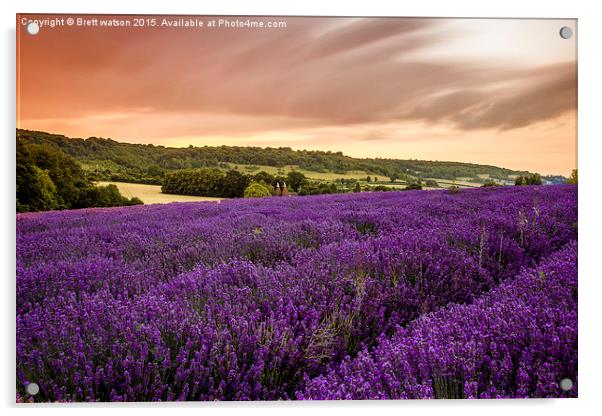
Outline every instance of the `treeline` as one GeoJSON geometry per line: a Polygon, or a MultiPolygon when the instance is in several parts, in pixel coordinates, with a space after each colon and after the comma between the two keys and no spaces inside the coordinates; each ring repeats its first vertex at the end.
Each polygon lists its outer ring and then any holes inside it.
{"type": "Polygon", "coordinates": [[[542,185],[542,179],[540,175],[538,174],[532,174],[530,175],[520,176],[516,177],[515,181],[515,185],[542,185]]]}
{"type": "Polygon", "coordinates": [[[248,191],[247,194],[265,193],[265,189],[273,190],[287,187],[297,193],[301,187],[309,183],[306,177],[302,173],[294,171],[290,172],[285,176],[275,176],[263,171],[253,175],[242,173],[236,170],[229,170],[225,172],[216,168],[202,168],[191,170],[181,170],[165,174],[161,189],[163,193],[213,197],[233,198],[245,196],[245,191],[253,184],[253,191],[248,191]],[[260,190],[257,184],[266,188],[260,190]]]}
{"type": "Polygon", "coordinates": [[[230,170],[225,172],[216,168],[202,168],[191,170],[181,170],[169,173],[165,175],[161,189],[162,193],[212,197],[234,198],[263,197],[273,195],[288,195],[295,194],[301,196],[355,192],[378,191],[415,190],[422,189],[423,184],[430,187],[440,187],[435,181],[429,180],[424,183],[419,179],[408,183],[402,188],[397,188],[381,185],[371,185],[372,181],[366,180],[366,185],[355,179],[349,179],[341,178],[334,181],[324,181],[310,180],[302,172],[292,171],[285,176],[280,175],[274,176],[262,170],[254,175],[243,174],[237,170],[230,170]]]}
{"type": "Polygon", "coordinates": [[[18,139],[16,146],[16,212],[23,212],[93,207],[105,207],[141,204],[143,202],[137,198],[128,199],[120,194],[116,186],[112,185],[101,187],[94,186],[75,160],[55,147],[44,144],[25,144],[18,139]]]}
{"type": "Polygon", "coordinates": [[[61,135],[18,129],[17,136],[26,143],[45,144],[54,146],[83,163],[97,180],[108,180],[144,183],[161,184],[165,175],[171,171],[204,168],[218,168],[226,171],[231,164],[260,165],[282,168],[286,166],[295,166],[301,169],[317,172],[330,172],[342,174],[352,171],[362,171],[389,178],[403,179],[409,176],[427,178],[454,179],[464,177],[479,180],[478,175],[488,175],[493,179],[506,179],[511,175],[526,175],[530,172],[515,171],[494,166],[455,162],[408,160],[373,158],[360,159],[346,156],[341,152],[296,150],[286,147],[270,148],[230,146],[173,148],[162,146],[123,143],[108,139],[93,137],[86,139],[71,139],[61,135]]]}
{"type": "Polygon", "coordinates": [[[163,180],[161,189],[163,193],[199,196],[218,197],[242,197],[245,190],[251,182],[252,178],[237,171],[232,170],[225,173],[219,169],[211,168],[202,168],[194,170],[182,170],[166,174],[163,180]]]}

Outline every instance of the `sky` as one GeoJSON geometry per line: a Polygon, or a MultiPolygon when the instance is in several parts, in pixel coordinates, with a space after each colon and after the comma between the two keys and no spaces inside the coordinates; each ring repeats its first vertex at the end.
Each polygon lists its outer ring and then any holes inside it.
{"type": "MultiPolygon", "coordinates": [[[[95,26],[50,25],[46,18],[59,19],[67,16],[17,15],[17,127],[79,137],[103,137],[130,143],[149,143],[173,146],[234,145],[341,151],[349,156],[458,161],[486,164],[550,174],[568,175],[577,164],[577,65],[576,34],[569,40],[559,37],[560,27],[569,26],[577,33],[576,20],[262,17],[229,17],[227,22],[281,22],[279,27],[262,28],[209,26],[217,17],[156,16],[156,27],[101,27],[100,22],[113,16],[79,16],[97,22],[95,26]],[[180,19],[202,21],[203,27],[162,26],[164,17],[167,23],[182,23],[180,19]],[[42,24],[38,35],[28,35],[25,24],[35,18],[42,24]]],[[[134,23],[135,16],[119,16],[120,21],[134,23]]]]}

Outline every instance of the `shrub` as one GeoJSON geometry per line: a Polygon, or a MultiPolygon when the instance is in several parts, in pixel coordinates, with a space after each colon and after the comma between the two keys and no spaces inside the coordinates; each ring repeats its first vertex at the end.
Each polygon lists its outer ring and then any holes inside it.
{"type": "Polygon", "coordinates": [[[421,187],[423,186],[418,183],[410,183],[403,189],[406,190],[420,190],[424,189],[421,187]]]}
{"type": "Polygon", "coordinates": [[[460,192],[460,188],[456,185],[453,185],[448,188],[448,193],[452,194],[456,194],[460,192]]]}
{"type": "Polygon", "coordinates": [[[262,183],[257,182],[253,182],[244,190],[244,198],[256,198],[267,197],[272,196],[272,190],[266,185],[262,183]]]}
{"type": "Polygon", "coordinates": [[[137,197],[129,199],[121,195],[118,189],[115,185],[111,184],[106,186],[102,186],[90,187],[80,190],[77,202],[73,208],[101,207],[124,206],[142,204],[143,202],[137,197]]]}

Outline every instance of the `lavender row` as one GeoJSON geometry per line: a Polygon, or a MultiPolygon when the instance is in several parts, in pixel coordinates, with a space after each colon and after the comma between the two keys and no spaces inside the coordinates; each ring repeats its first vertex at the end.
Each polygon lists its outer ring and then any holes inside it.
{"type": "Polygon", "coordinates": [[[554,250],[576,235],[576,187],[557,187],[543,190],[536,188],[464,191],[457,195],[435,192],[425,193],[413,192],[354,196],[344,195],[303,198],[271,199],[267,201],[230,201],[220,204],[176,204],[118,209],[96,209],[17,215],[17,308],[20,313],[60,293],[71,290],[80,293],[106,288],[116,296],[134,296],[189,270],[199,263],[214,265],[230,259],[247,259],[255,263],[270,264],[290,260],[299,253],[342,241],[358,241],[414,229],[429,233],[433,230],[450,233],[450,243],[464,248],[472,254],[490,254],[480,260],[497,280],[513,275],[524,262],[533,262],[546,253],[554,250]],[[516,265],[505,264],[505,257],[516,265]]]}
{"type": "Polygon", "coordinates": [[[556,255],[552,256],[537,268],[524,271],[516,278],[504,283],[470,305],[454,305],[438,312],[423,316],[406,328],[398,328],[392,339],[383,338],[377,348],[370,351],[364,350],[354,359],[347,358],[334,369],[307,382],[306,389],[297,396],[302,399],[409,399],[424,398],[490,398],[577,397],[577,243],[573,242],[556,255]],[[559,384],[564,378],[574,382],[572,389],[563,392],[559,384]]]}

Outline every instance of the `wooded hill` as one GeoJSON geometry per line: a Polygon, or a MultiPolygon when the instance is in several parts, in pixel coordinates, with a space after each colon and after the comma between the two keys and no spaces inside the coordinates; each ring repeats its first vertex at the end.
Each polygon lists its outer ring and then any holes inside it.
{"type": "Polygon", "coordinates": [[[130,199],[123,196],[115,185],[97,186],[91,181],[75,159],[53,146],[46,144],[32,144],[17,140],[16,147],[16,212],[23,212],[96,207],[109,207],[142,204],[141,200],[135,197],[130,199]]]}
{"type": "Polygon", "coordinates": [[[401,179],[405,177],[446,179],[469,178],[476,182],[487,180],[479,176],[487,175],[493,179],[508,179],[517,175],[526,175],[530,172],[513,170],[492,166],[458,162],[389,159],[381,158],[352,158],[340,152],[300,150],[294,150],[288,147],[271,148],[230,146],[212,146],[177,148],[148,144],[134,144],[118,142],[114,140],[95,137],[85,139],[68,137],[44,132],[17,129],[17,140],[27,144],[46,144],[56,147],[74,158],[82,164],[83,169],[89,173],[92,179],[161,184],[165,173],[176,170],[212,167],[228,170],[232,165],[267,166],[279,168],[291,166],[308,171],[341,174],[353,171],[362,171],[368,174],[401,179]]]}

